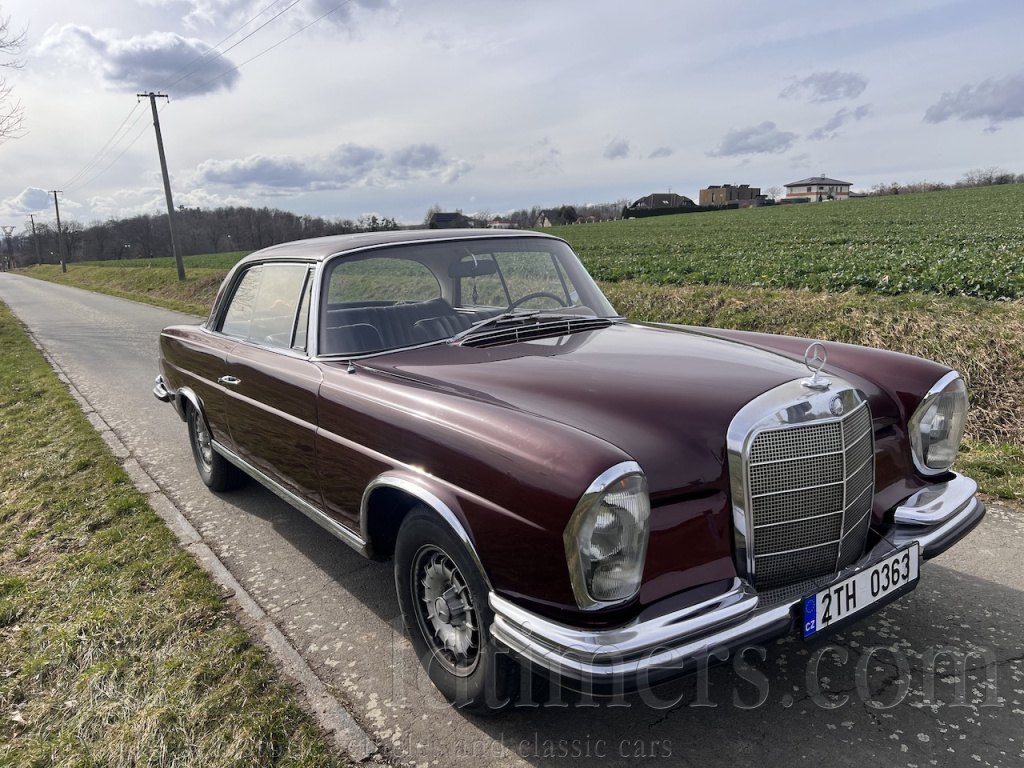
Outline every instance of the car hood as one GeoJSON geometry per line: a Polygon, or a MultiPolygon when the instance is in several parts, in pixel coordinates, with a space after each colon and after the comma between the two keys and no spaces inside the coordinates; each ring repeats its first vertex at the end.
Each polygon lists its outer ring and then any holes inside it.
{"type": "Polygon", "coordinates": [[[487,348],[447,345],[411,350],[362,361],[369,368],[471,398],[496,403],[577,428],[611,443],[634,458],[646,472],[653,498],[728,487],[725,431],[737,411],[753,398],[778,385],[809,375],[805,366],[780,354],[678,328],[651,327],[621,323],[603,329],[487,348]]]}

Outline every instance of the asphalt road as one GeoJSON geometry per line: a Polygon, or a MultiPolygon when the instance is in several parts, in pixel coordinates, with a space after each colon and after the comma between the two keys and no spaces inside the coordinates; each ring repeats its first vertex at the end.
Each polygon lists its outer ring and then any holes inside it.
{"type": "Polygon", "coordinates": [[[0,298],[13,310],[63,373],[269,617],[322,681],[347,707],[380,749],[376,759],[403,765],[628,765],[658,762],[675,765],[1021,766],[1024,757],[1024,514],[993,505],[984,523],[956,548],[924,566],[917,590],[876,615],[812,647],[793,639],[762,647],[668,688],[598,704],[562,697],[491,720],[471,719],[445,706],[422,674],[400,627],[390,565],[366,561],[254,483],[237,493],[212,495],[197,478],[183,425],[171,408],[151,396],[159,328],[174,322],[197,322],[189,316],[5,273],[0,275],[0,298]]]}

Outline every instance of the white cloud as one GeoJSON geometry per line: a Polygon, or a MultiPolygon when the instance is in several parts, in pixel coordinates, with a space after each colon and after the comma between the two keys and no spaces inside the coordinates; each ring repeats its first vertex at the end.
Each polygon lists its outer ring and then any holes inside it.
{"type": "Polygon", "coordinates": [[[603,154],[606,159],[615,160],[628,157],[630,149],[629,141],[617,138],[611,141],[606,147],[603,154]]]}
{"type": "Polygon", "coordinates": [[[561,150],[554,146],[549,138],[545,138],[520,152],[517,158],[512,161],[513,169],[531,176],[540,176],[560,173],[562,169],[560,164],[561,150]]]}
{"type": "Polygon", "coordinates": [[[665,146],[658,147],[648,155],[648,159],[659,159],[671,157],[674,153],[674,151],[671,147],[665,146]]]}
{"type": "Polygon", "coordinates": [[[775,153],[785,153],[797,138],[797,134],[779,130],[774,122],[766,121],[756,126],[740,129],[734,129],[728,132],[722,140],[716,150],[708,152],[708,156],[719,157],[754,154],[775,153]]]}
{"type": "Polygon", "coordinates": [[[48,212],[53,209],[53,196],[45,190],[38,188],[31,187],[25,189],[16,196],[4,200],[0,205],[0,211],[6,216],[23,216],[43,211],[48,212]]]}
{"type": "Polygon", "coordinates": [[[109,31],[97,31],[80,25],[69,24],[48,30],[36,51],[78,66],[84,65],[94,70],[109,89],[119,91],[139,91],[170,90],[176,99],[230,89],[238,82],[239,74],[234,63],[226,57],[219,57],[201,40],[183,37],[175,33],[157,32],[121,39],[109,31]]]}
{"type": "Polygon", "coordinates": [[[955,92],[945,92],[939,101],[928,108],[923,119],[928,123],[939,123],[955,118],[963,121],[977,119],[985,119],[990,121],[990,131],[999,124],[1024,117],[1024,72],[997,79],[987,79],[975,86],[965,85],[955,92]]]}
{"type": "Polygon", "coordinates": [[[815,140],[833,139],[838,136],[839,129],[852,122],[860,121],[871,114],[869,105],[861,105],[855,109],[841,108],[823,125],[816,129],[808,135],[808,139],[815,140]]]}
{"type": "Polygon", "coordinates": [[[797,80],[789,85],[779,94],[780,98],[804,100],[812,102],[823,102],[846,99],[854,99],[860,96],[867,86],[867,80],[860,74],[835,71],[833,72],[817,72],[797,80]]]}
{"type": "Polygon", "coordinates": [[[374,147],[346,144],[323,156],[296,157],[255,154],[242,159],[205,161],[197,168],[196,184],[218,184],[238,189],[277,190],[337,190],[360,187],[394,186],[425,179],[436,179],[451,184],[474,167],[465,160],[447,157],[438,146],[427,144],[410,145],[389,153],[374,147]]]}

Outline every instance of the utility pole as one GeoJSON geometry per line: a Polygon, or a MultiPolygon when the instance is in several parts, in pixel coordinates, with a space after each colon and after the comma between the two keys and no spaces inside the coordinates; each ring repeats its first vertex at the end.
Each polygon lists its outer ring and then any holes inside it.
{"type": "Polygon", "coordinates": [[[11,237],[16,227],[14,226],[5,226],[0,227],[4,234],[7,246],[7,252],[6,269],[9,270],[13,268],[13,249],[11,237]]]}
{"type": "Polygon", "coordinates": [[[34,220],[34,215],[30,214],[30,218],[32,226],[33,240],[35,246],[35,250],[37,258],[37,264],[42,265],[41,253],[38,238],[36,232],[34,220]]]}
{"type": "Polygon", "coordinates": [[[186,277],[182,256],[177,235],[171,189],[169,179],[156,103],[156,98],[170,98],[165,95],[150,92],[145,94],[137,94],[138,98],[148,97],[150,99],[159,157],[161,168],[168,212],[168,220],[178,277],[179,281],[185,281],[186,277]]]}
{"type": "Polygon", "coordinates": [[[63,274],[67,272],[66,261],[65,263],[62,230],[59,213],[59,207],[57,195],[63,192],[59,190],[51,190],[52,195],[53,193],[56,213],[58,244],[58,254],[63,274]]]}

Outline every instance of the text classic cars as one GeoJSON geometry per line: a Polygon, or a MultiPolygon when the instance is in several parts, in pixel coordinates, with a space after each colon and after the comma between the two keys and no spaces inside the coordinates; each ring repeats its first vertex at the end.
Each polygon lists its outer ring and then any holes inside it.
{"type": "Polygon", "coordinates": [[[736,649],[794,632],[811,639],[851,623],[915,587],[921,564],[965,536],[985,515],[973,481],[950,470],[964,429],[968,395],[960,375],[934,362],[881,350],[745,332],[630,323],[618,315],[564,240],[534,232],[431,231],[355,234],[293,242],[262,250],[241,260],[226,278],[206,323],[164,329],[156,397],[172,403],[186,423],[198,471],[209,488],[226,492],[245,475],[254,477],[347,544],[370,558],[393,558],[398,596],[413,646],[442,694],[470,712],[489,712],[514,703],[524,668],[584,690],[600,692],[648,686],[693,670],[714,649],[736,649]]]}

